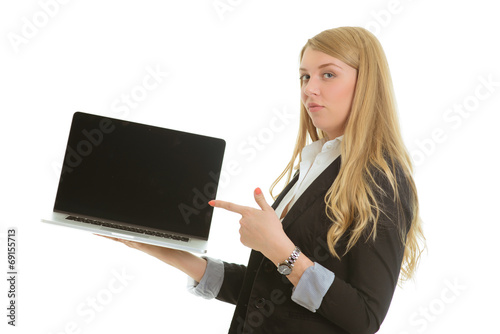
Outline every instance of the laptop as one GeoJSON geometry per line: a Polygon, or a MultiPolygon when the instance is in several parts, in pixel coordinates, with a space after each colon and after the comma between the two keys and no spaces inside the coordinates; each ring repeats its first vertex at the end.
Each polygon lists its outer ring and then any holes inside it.
{"type": "Polygon", "coordinates": [[[102,235],[199,253],[206,253],[213,212],[213,208],[207,202],[216,197],[225,147],[223,139],[142,124],[80,112],[76,112],[73,117],[53,211],[43,222],[74,228],[102,235]]]}

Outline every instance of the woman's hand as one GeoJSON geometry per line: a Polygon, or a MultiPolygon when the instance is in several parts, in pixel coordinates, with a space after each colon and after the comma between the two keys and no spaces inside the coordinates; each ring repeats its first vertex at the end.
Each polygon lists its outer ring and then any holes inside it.
{"type": "Polygon", "coordinates": [[[233,203],[219,200],[213,200],[208,203],[212,206],[225,209],[242,215],[240,221],[240,240],[242,244],[255,250],[259,251],[276,264],[288,258],[295,246],[285,233],[281,222],[277,216],[273,208],[267,203],[261,190],[258,187],[254,192],[255,199],[261,210],[250,207],[238,205],[233,203]]]}
{"type": "Polygon", "coordinates": [[[97,235],[109,239],[122,243],[131,248],[136,249],[153,256],[158,257],[163,257],[163,259],[166,259],[172,254],[177,251],[172,249],[159,246],[132,241],[113,237],[101,235],[96,234],[97,235]]]}
{"type": "Polygon", "coordinates": [[[195,281],[200,282],[205,272],[207,264],[206,260],[185,251],[147,244],[106,236],[98,235],[121,243],[155,257],[164,262],[182,271],[194,279],[195,281]]]}
{"type": "Polygon", "coordinates": [[[97,234],[93,233],[96,235],[102,237],[119,242],[120,242],[132,248],[140,250],[141,244],[137,242],[131,241],[113,237],[97,234]]]}

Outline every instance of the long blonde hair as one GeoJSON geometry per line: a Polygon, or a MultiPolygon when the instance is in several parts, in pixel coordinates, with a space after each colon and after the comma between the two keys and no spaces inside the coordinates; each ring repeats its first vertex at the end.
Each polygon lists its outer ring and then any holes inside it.
{"type": "MultiPolygon", "coordinates": [[[[326,213],[332,224],[328,232],[327,238],[330,251],[335,257],[340,258],[335,247],[344,234],[351,228],[346,250],[346,254],[371,225],[370,235],[375,239],[378,218],[381,210],[377,203],[372,185],[374,180],[373,171],[384,174],[394,190],[396,203],[400,203],[398,192],[398,179],[406,181],[410,187],[411,225],[409,230],[405,231],[406,224],[402,224],[401,240],[405,247],[400,277],[401,281],[411,278],[416,268],[425,243],[419,213],[419,206],[416,187],[412,176],[413,172],[412,163],[401,136],[391,77],[387,61],[383,49],[376,37],[366,29],[357,27],[342,27],[324,31],[307,41],[300,54],[301,61],[306,47],[325,53],[342,61],[357,70],[357,80],[351,110],[345,125],[344,135],[341,144],[341,167],[338,175],[325,196],[326,213]],[[395,175],[397,170],[403,175],[395,175]]],[[[313,142],[328,135],[315,127],[307,113],[305,106],[301,102],[299,131],[292,157],[285,169],[272,185],[270,191],[272,196],[273,189],[286,174],[286,183],[290,182],[292,171],[297,168],[301,160],[301,151],[308,143],[308,136],[313,142]],[[295,164],[298,156],[299,162],[295,164]]]]}

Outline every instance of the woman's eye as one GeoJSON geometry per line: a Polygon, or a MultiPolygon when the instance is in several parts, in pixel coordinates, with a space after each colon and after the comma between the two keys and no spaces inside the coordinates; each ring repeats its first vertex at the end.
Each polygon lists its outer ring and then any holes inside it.
{"type": "Polygon", "coordinates": [[[336,76],[332,73],[324,73],[324,77],[327,78],[332,78],[336,76]]]}
{"type": "Polygon", "coordinates": [[[308,80],[309,79],[309,75],[303,74],[305,75],[301,75],[299,78],[300,81],[308,80]]]}

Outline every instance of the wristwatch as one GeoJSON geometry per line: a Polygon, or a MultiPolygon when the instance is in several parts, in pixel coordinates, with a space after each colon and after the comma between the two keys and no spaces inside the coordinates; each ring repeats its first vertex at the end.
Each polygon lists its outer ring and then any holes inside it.
{"type": "Polygon", "coordinates": [[[285,260],[285,261],[278,264],[277,270],[280,274],[285,275],[289,275],[292,271],[294,264],[299,256],[301,251],[297,246],[291,254],[288,259],[285,260]]]}

